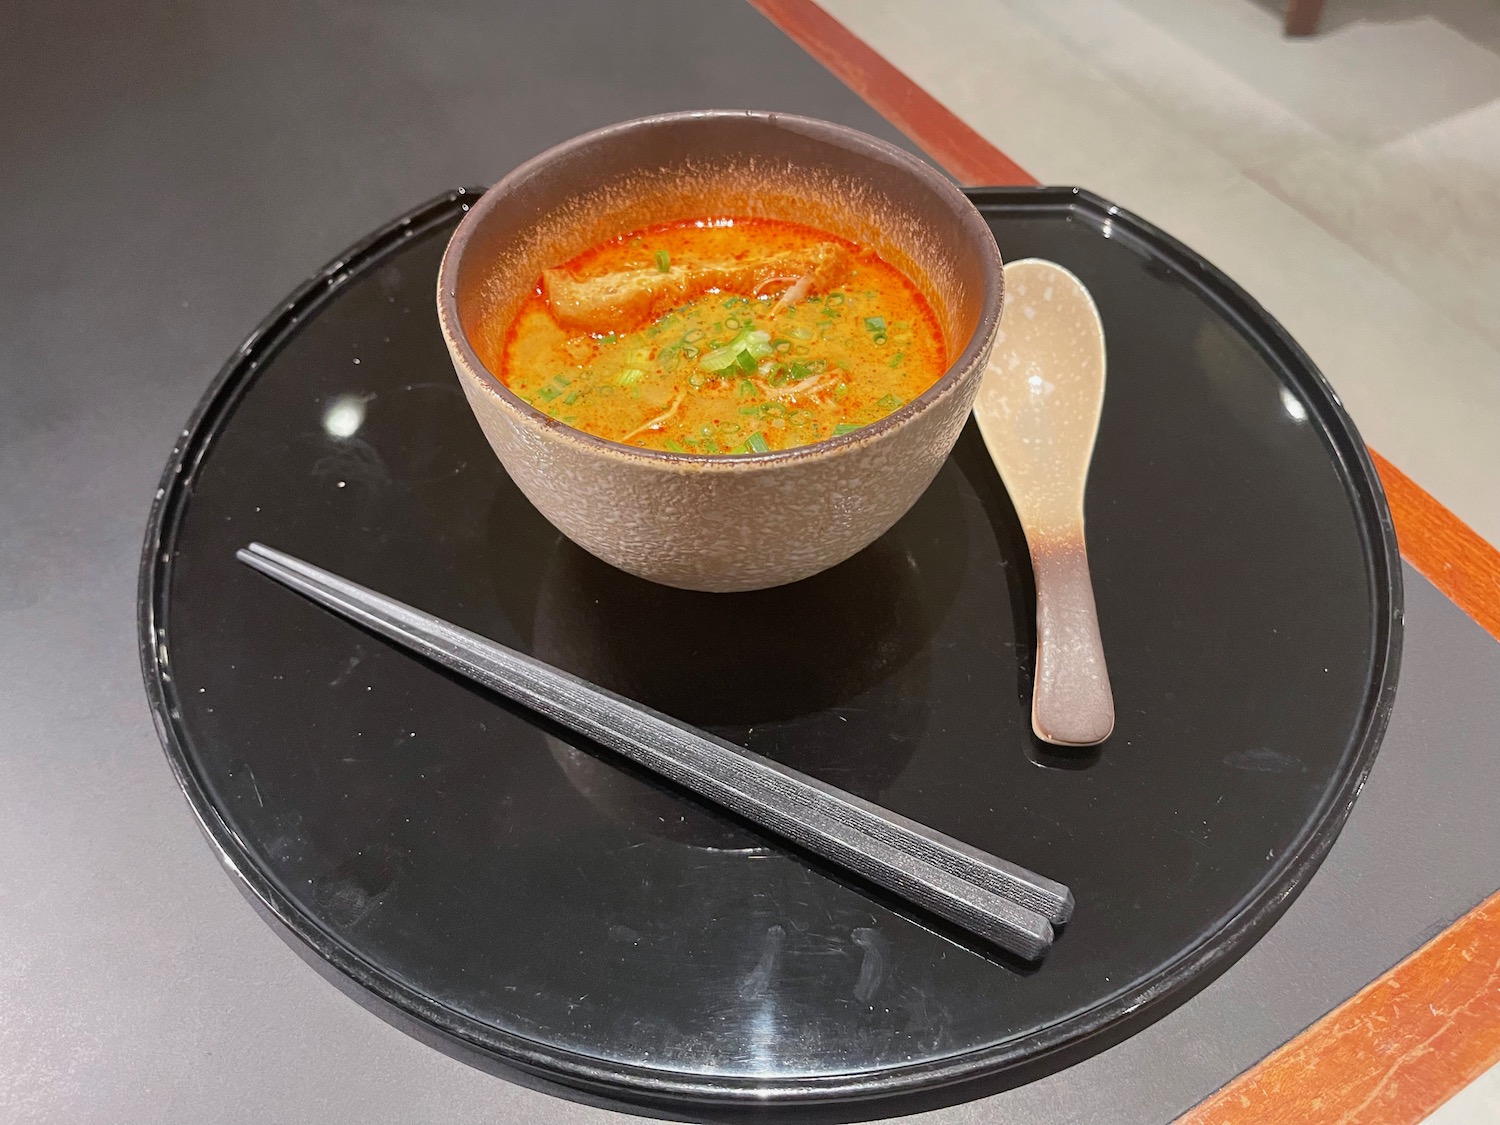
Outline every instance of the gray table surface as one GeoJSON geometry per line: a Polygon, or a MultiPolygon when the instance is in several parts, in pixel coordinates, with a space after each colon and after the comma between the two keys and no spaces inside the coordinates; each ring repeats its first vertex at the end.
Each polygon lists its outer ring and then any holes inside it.
{"type": "MultiPolygon", "coordinates": [[[[367,230],[446,187],[492,180],[547,144],[609,121],[671,108],[753,104],[826,116],[898,140],[891,127],[745,5],[677,2],[508,6],[480,2],[336,4],[22,3],[0,11],[0,1120],[54,1122],[603,1122],[623,1115],[554,1098],[469,1069],[393,1029],[330,987],[264,925],[217,866],[164,762],[141,690],[134,634],[136,564],[144,521],[163,459],[213,372],[261,316],[301,279],[367,230]]],[[[1500,739],[1500,646],[1408,569],[1407,647],[1396,714],[1372,777],[1331,857],[1281,923],[1219,982],[1142,1034],[1065,1072],[987,1100],[916,1117],[913,1121],[1164,1123],[1283,1042],[1500,886],[1500,775],[1491,764],[1500,739]]]]}

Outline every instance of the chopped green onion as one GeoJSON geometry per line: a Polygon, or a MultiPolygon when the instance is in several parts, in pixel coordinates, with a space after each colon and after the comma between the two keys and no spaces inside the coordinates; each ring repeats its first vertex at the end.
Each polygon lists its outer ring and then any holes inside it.
{"type": "Polygon", "coordinates": [[[739,353],[737,348],[732,348],[727,345],[709,352],[701,357],[698,362],[701,367],[710,372],[718,372],[735,365],[739,353]]]}
{"type": "Polygon", "coordinates": [[[790,366],[790,376],[793,380],[800,381],[809,377],[812,373],[807,364],[799,361],[794,361],[790,366]]]}
{"type": "Polygon", "coordinates": [[[903,405],[903,400],[894,394],[888,394],[879,400],[875,405],[879,408],[886,411],[892,411],[903,405]]]}
{"type": "Polygon", "coordinates": [[[561,394],[561,390],[550,385],[545,385],[537,391],[538,395],[544,402],[551,402],[561,394]]]}
{"type": "Polygon", "coordinates": [[[884,332],[886,328],[886,323],[883,317],[876,316],[864,318],[864,324],[867,329],[879,333],[884,332]]]}
{"type": "Polygon", "coordinates": [[[687,450],[681,445],[673,439],[667,438],[662,442],[667,451],[680,454],[686,454],[687,450]]]}
{"type": "Polygon", "coordinates": [[[600,346],[607,346],[612,345],[617,341],[617,337],[613,332],[604,336],[598,337],[598,342],[600,346]]]}
{"type": "Polygon", "coordinates": [[[563,401],[565,405],[572,405],[577,402],[578,399],[581,392],[576,390],[572,391],[565,397],[563,401]]]}
{"type": "Polygon", "coordinates": [[[639,382],[644,376],[644,371],[636,368],[628,368],[623,371],[617,376],[616,381],[618,385],[627,387],[632,386],[639,382]]]}
{"type": "Polygon", "coordinates": [[[742,415],[759,415],[765,413],[765,404],[756,404],[738,408],[738,412],[742,415]]]}
{"type": "Polygon", "coordinates": [[[887,364],[888,367],[893,368],[900,366],[904,361],[904,351],[898,351],[887,364]]]}
{"type": "Polygon", "coordinates": [[[887,338],[886,334],[882,332],[874,335],[873,342],[877,345],[883,345],[887,342],[887,338]]]}
{"type": "Polygon", "coordinates": [[[733,339],[703,356],[699,361],[700,366],[711,372],[721,371],[736,363],[747,373],[755,371],[755,360],[772,354],[769,333],[746,326],[739,331],[733,339]]]}
{"type": "Polygon", "coordinates": [[[738,392],[741,397],[749,397],[755,395],[756,389],[752,381],[748,379],[742,379],[739,385],[738,392]]]}
{"type": "Polygon", "coordinates": [[[702,329],[692,329],[685,334],[682,338],[682,342],[688,344],[695,343],[703,339],[704,333],[702,329]]]}
{"type": "Polygon", "coordinates": [[[845,434],[850,433],[862,428],[860,425],[851,423],[838,423],[835,427],[834,432],[834,436],[841,436],[845,434]]]}
{"type": "Polygon", "coordinates": [[[814,337],[812,331],[800,326],[789,329],[789,335],[794,339],[804,341],[810,340],[814,337]]]}
{"type": "Polygon", "coordinates": [[[835,291],[828,294],[827,299],[827,304],[831,306],[839,306],[843,304],[845,300],[845,295],[841,292],[835,291]]]}
{"type": "Polygon", "coordinates": [[[670,255],[665,249],[660,249],[655,252],[654,257],[657,270],[661,273],[667,273],[670,269],[670,255]]]}
{"type": "Polygon", "coordinates": [[[760,432],[756,431],[749,436],[745,444],[755,453],[764,453],[769,452],[769,448],[764,438],[760,432]]]}

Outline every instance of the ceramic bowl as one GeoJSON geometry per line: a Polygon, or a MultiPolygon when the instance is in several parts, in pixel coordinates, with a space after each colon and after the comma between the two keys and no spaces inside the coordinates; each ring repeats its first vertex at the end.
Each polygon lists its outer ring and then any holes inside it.
{"type": "Polygon", "coordinates": [[[547,519],[577,545],[625,572],[678,588],[725,592],[767,588],[809,577],[850,557],[888,530],[924,492],[956,442],[979,385],[1001,319],[1003,278],[999,253],[983,218],[959,190],[933,167],[885,142],[837,124],[777,113],[718,111],[668,114],[619,124],[568,141],[520,166],[479,197],[455,231],[441,265],[437,298],[441,328],[465,394],[490,443],[515,483],[547,519]],[[910,277],[927,295],[943,328],[953,364],[930,389],[883,419],[841,437],[783,451],[732,456],[681,455],[626,446],[574,429],[539,412],[509,391],[479,357],[497,355],[506,327],[545,269],[613,236],[654,223],[710,214],[765,217],[806,223],[872,248],[910,277]]]}

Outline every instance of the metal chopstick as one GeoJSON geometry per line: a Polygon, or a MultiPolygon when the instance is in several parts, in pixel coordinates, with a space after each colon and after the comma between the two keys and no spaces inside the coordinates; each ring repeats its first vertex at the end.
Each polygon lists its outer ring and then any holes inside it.
{"type": "Polygon", "coordinates": [[[1068,920],[1074,899],[1066,887],[820,781],[671,718],[565,672],[281,552],[255,543],[237,553],[238,559],[325,606],[524,705],[894,893],[1026,959],[1038,959],[1052,943],[1052,923],[1068,920]]]}

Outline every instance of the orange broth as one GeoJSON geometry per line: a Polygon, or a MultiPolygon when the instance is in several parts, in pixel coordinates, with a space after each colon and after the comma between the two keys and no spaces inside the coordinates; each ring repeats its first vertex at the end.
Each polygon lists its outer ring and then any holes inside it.
{"type": "Polygon", "coordinates": [[[499,357],[483,357],[516,395],[565,424],[613,441],[650,449],[696,454],[758,453],[810,444],[869,425],[924,392],[947,370],[943,334],[927,300],[908,278],[868,249],[800,224],[753,218],[712,218],[674,222],[620,235],[547,272],[509,325],[499,357]]]}

